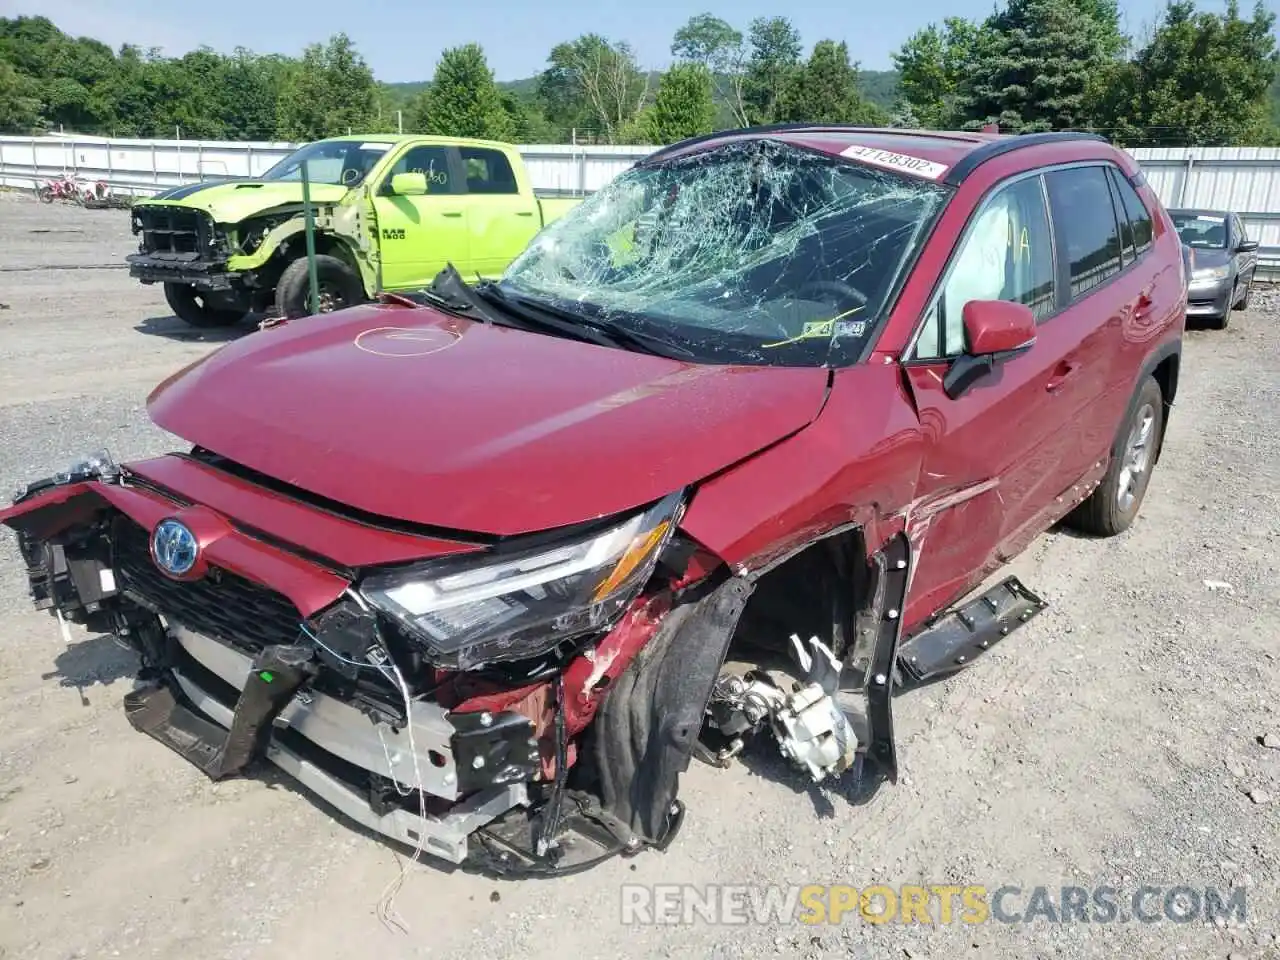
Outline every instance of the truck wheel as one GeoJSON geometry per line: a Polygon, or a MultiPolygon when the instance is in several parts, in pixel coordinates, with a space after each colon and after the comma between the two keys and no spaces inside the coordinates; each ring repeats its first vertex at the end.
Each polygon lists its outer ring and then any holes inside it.
{"type": "Polygon", "coordinates": [[[1155,378],[1148,376],[1132,404],[1111,452],[1111,463],[1100,485],[1065,519],[1068,525],[1084,533],[1096,536],[1113,536],[1126,530],[1135,518],[1145,495],[1155,461],[1164,425],[1164,397],[1155,378]]]}
{"type": "MultiPolygon", "coordinates": [[[[318,254],[315,258],[320,303],[318,313],[327,313],[357,304],[365,300],[363,283],[355,270],[344,261],[336,257],[318,254]]],[[[308,263],[306,256],[291,262],[282,274],[276,288],[276,305],[278,314],[286,319],[310,315],[309,302],[310,293],[308,263]]]]}
{"type": "Polygon", "coordinates": [[[167,303],[177,317],[194,327],[205,329],[230,327],[241,321],[247,315],[245,311],[215,307],[208,299],[189,284],[175,283],[164,283],[164,291],[167,303]]]}

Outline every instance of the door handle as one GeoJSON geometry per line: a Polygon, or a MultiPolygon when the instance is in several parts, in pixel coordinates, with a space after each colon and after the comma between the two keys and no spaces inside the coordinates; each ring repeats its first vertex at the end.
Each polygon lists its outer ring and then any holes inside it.
{"type": "Polygon", "coordinates": [[[452,218],[458,218],[462,216],[462,211],[442,211],[442,216],[452,218]]]}
{"type": "Polygon", "coordinates": [[[1063,360],[1055,368],[1046,385],[1046,390],[1051,393],[1059,390],[1070,376],[1079,368],[1079,364],[1073,361],[1067,361],[1063,360]]]}
{"type": "Polygon", "coordinates": [[[517,214],[518,216],[527,217],[532,217],[533,215],[532,211],[518,211],[517,214]]]}

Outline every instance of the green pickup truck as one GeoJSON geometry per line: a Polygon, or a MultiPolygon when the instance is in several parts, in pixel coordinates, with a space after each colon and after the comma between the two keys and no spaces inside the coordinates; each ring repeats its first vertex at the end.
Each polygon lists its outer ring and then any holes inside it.
{"type": "Polygon", "coordinates": [[[132,230],[139,238],[139,252],[127,257],[131,275],[145,284],[162,283],[169,306],[179,318],[199,328],[230,326],[251,312],[270,312],[289,318],[309,313],[309,287],[304,226],[302,170],[306,163],[314,212],[320,310],[325,312],[370,299],[383,290],[406,290],[424,287],[450,262],[465,276],[498,276],[543,226],[562,215],[582,198],[534,193],[521,154],[510,144],[458,138],[371,135],[332,138],[304,145],[256,179],[204,181],[174,188],[132,206],[132,230]]]}

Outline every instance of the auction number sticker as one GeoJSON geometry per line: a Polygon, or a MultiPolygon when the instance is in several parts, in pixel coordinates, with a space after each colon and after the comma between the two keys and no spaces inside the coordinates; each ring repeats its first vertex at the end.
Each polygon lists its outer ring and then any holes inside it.
{"type": "Polygon", "coordinates": [[[891,169],[913,174],[933,180],[939,179],[948,169],[947,165],[921,158],[862,145],[853,145],[840,152],[842,156],[886,169],[891,169]]]}

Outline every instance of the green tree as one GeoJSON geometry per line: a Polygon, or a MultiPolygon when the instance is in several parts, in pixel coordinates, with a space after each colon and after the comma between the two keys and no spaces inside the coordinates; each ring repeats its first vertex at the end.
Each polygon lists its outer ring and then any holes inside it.
{"type": "Polygon", "coordinates": [[[279,98],[277,134],[288,140],[311,140],[354,132],[369,132],[376,120],[378,101],[377,87],[370,69],[345,33],[338,33],[325,44],[312,44],[307,47],[296,70],[290,72],[279,98]]]}
{"type": "Polygon", "coordinates": [[[703,66],[712,80],[714,92],[729,111],[733,125],[741,127],[749,124],[745,95],[748,55],[743,34],[725,21],[708,13],[703,13],[693,17],[675,33],[671,53],[682,61],[703,66]]]}
{"type": "Polygon", "coordinates": [[[523,144],[540,143],[553,143],[558,141],[557,132],[541,111],[536,100],[513,92],[503,91],[500,95],[503,108],[510,120],[512,128],[511,140],[523,144]]]}
{"type": "Polygon", "coordinates": [[[27,135],[37,130],[42,124],[42,104],[38,94],[38,86],[34,81],[20,73],[8,62],[0,60],[0,131],[27,135]]]}
{"type": "Polygon", "coordinates": [[[108,86],[107,95],[112,105],[112,115],[106,132],[113,135],[147,137],[173,135],[171,107],[175,93],[170,87],[171,74],[165,61],[155,49],[145,51],[133,45],[125,45],[120,50],[114,74],[108,86]]]}
{"type": "Polygon", "coordinates": [[[230,135],[224,119],[235,109],[227,87],[229,72],[227,58],[205,47],[174,60],[161,60],[156,65],[163,75],[167,98],[169,128],[159,135],[173,136],[176,128],[180,128],[183,137],[194,139],[225,139],[230,135]]]}
{"type": "Polygon", "coordinates": [[[885,113],[863,98],[857,87],[857,67],[849,61],[847,43],[830,40],[819,40],[805,65],[790,77],[777,106],[776,119],[783,122],[844,123],[874,126],[887,125],[889,118],[885,113]]]}
{"type": "Polygon", "coordinates": [[[550,52],[548,69],[539,78],[538,94],[551,121],[563,127],[576,127],[609,143],[620,142],[623,131],[634,123],[649,99],[649,76],[639,70],[632,48],[624,42],[615,42],[595,34],[588,34],[571,41],[559,44],[550,52]]]}
{"type": "Polygon", "coordinates": [[[1260,143],[1271,135],[1270,89],[1277,80],[1276,15],[1258,2],[1250,19],[1241,18],[1236,0],[1229,0],[1223,13],[1197,12],[1191,0],[1176,0],[1169,4],[1150,42],[1135,54],[1131,67],[1122,73],[1117,95],[1109,103],[1108,125],[1116,128],[1118,137],[1134,145],[1235,145],[1260,143]]]}
{"type": "Polygon", "coordinates": [[[475,42],[445,50],[437,66],[431,85],[416,101],[411,112],[413,129],[437,135],[509,140],[514,134],[515,125],[510,114],[506,111],[481,47],[475,42]]]}
{"type": "Polygon", "coordinates": [[[941,27],[932,24],[914,33],[892,57],[900,74],[899,79],[897,113],[910,116],[922,127],[940,129],[956,127],[961,120],[957,103],[958,93],[975,60],[980,40],[980,28],[972,22],[959,18],[946,18],[941,27]]]}
{"type": "Polygon", "coordinates": [[[236,48],[231,57],[226,59],[222,80],[224,95],[226,136],[239,140],[270,140],[276,135],[280,91],[288,82],[297,62],[279,55],[261,56],[243,48],[236,48]]]}
{"type": "Polygon", "coordinates": [[[1269,129],[1264,137],[1265,145],[1280,145],[1280,69],[1276,69],[1276,77],[1271,86],[1269,94],[1270,112],[1270,120],[1269,129]]]}
{"type": "Polygon", "coordinates": [[[51,126],[84,132],[99,132],[111,119],[111,100],[103,93],[116,66],[113,53],[104,43],[86,38],[73,38],[64,34],[45,17],[18,17],[13,19],[0,18],[0,59],[10,63],[16,72],[36,84],[35,96],[42,102],[45,119],[51,126]]]}
{"type": "Polygon", "coordinates": [[[1118,49],[1124,46],[1124,39],[1119,35],[1113,8],[1097,0],[1011,0],[1008,6],[990,19],[979,34],[958,106],[968,128],[976,129],[987,123],[998,123],[1002,131],[1018,133],[1087,127],[1097,120],[1096,106],[1090,99],[1094,77],[1112,69],[1118,49]]]}
{"type": "Polygon", "coordinates": [[[749,27],[750,55],[747,64],[743,91],[750,123],[767,123],[777,119],[778,106],[790,79],[800,68],[802,47],[799,33],[786,17],[758,18],[753,20],[749,27]]]}
{"type": "Polygon", "coordinates": [[[712,77],[707,67],[700,63],[679,63],[670,68],[660,80],[652,109],[646,117],[646,126],[649,139],[658,144],[668,144],[712,131],[715,114],[712,77]]]}

